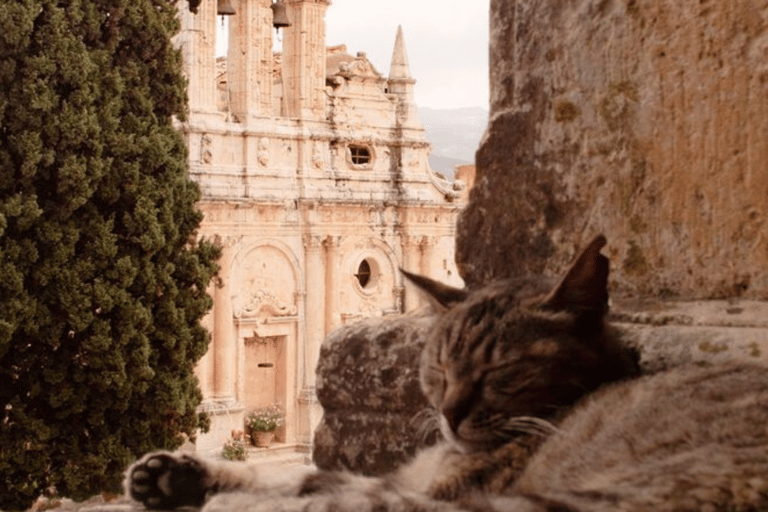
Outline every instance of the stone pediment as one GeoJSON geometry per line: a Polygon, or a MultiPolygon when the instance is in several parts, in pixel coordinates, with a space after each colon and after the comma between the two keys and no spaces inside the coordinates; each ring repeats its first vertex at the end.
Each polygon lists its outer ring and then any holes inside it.
{"type": "Polygon", "coordinates": [[[333,75],[342,77],[348,80],[371,81],[382,82],[386,80],[381,73],[379,73],[363,52],[359,52],[356,57],[345,55],[346,58],[338,58],[338,67],[333,75]]]}
{"type": "Polygon", "coordinates": [[[237,311],[235,316],[241,319],[262,317],[265,316],[275,316],[279,317],[294,316],[298,313],[298,309],[296,305],[291,303],[282,301],[277,297],[275,293],[269,290],[258,290],[252,293],[248,303],[237,311]]]}

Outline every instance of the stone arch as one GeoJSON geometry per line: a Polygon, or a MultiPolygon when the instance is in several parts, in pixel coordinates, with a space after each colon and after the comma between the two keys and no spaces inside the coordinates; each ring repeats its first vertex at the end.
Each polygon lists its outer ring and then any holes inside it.
{"type": "MultiPolygon", "coordinates": [[[[258,253],[261,252],[263,257],[271,260],[267,254],[271,253],[272,258],[277,257],[281,258],[285,264],[284,269],[290,270],[291,292],[295,295],[303,295],[304,289],[300,261],[292,249],[282,241],[274,239],[260,239],[243,245],[232,258],[229,273],[233,280],[233,288],[232,292],[235,314],[237,316],[238,307],[242,307],[245,299],[243,287],[248,285],[249,276],[245,275],[250,271],[249,262],[258,259],[258,253]]],[[[265,283],[276,280],[268,275],[260,280],[265,283]]],[[[287,297],[283,300],[297,303],[297,297],[287,297]]],[[[284,279],[287,275],[279,277],[284,279]]]]}
{"type": "Polygon", "coordinates": [[[236,338],[238,357],[238,396],[244,407],[245,413],[277,402],[286,409],[286,427],[277,432],[276,441],[284,442],[295,437],[295,398],[297,394],[295,379],[297,357],[302,351],[302,339],[300,326],[302,315],[303,281],[298,259],[288,245],[274,239],[261,239],[243,245],[233,258],[231,269],[232,295],[232,311],[236,328],[236,338]]]}

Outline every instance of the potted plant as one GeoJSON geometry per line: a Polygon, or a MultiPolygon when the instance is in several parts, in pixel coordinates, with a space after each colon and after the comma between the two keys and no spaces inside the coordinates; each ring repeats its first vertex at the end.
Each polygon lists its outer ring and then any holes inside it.
{"type": "Polygon", "coordinates": [[[224,445],[222,449],[222,457],[225,459],[235,461],[245,461],[247,457],[245,446],[241,439],[229,439],[224,445]]]}
{"type": "Polygon", "coordinates": [[[285,417],[283,409],[277,404],[255,410],[249,413],[245,420],[246,428],[250,431],[252,443],[256,446],[264,447],[268,447],[271,442],[277,428],[283,425],[285,417]]]}

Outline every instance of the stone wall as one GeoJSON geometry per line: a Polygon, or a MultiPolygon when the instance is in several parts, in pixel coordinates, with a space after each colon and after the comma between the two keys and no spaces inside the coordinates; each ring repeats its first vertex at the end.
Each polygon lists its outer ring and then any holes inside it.
{"type": "MultiPolygon", "coordinates": [[[[325,414],[315,434],[313,462],[322,469],[345,469],[368,475],[382,475],[409,460],[418,449],[436,441],[436,432],[419,430],[429,416],[424,411],[430,409],[420,389],[418,375],[419,358],[424,339],[435,317],[408,315],[394,318],[368,320],[336,330],[322,346],[317,375],[318,396],[325,414]]],[[[685,364],[710,365],[734,360],[768,364],[768,303],[753,301],[710,301],[618,304],[611,314],[612,322],[627,343],[638,348],[643,372],[650,373],[685,364]]]]}
{"type": "Polygon", "coordinates": [[[702,1],[654,0],[491,0],[491,123],[477,155],[477,179],[469,205],[459,222],[457,248],[460,271],[470,287],[517,272],[557,272],[566,266],[581,244],[600,231],[608,236],[614,294],[691,298],[768,297],[768,225],[768,34],[768,2],[763,0],[702,1]]]}

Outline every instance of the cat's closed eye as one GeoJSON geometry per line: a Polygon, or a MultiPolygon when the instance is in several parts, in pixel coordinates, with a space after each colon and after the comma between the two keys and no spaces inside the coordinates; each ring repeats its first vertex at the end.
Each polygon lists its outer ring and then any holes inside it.
{"type": "Polygon", "coordinates": [[[443,369],[435,365],[432,365],[422,368],[422,386],[434,393],[439,393],[441,398],[445,391],[446,383],[443,369]]]}

